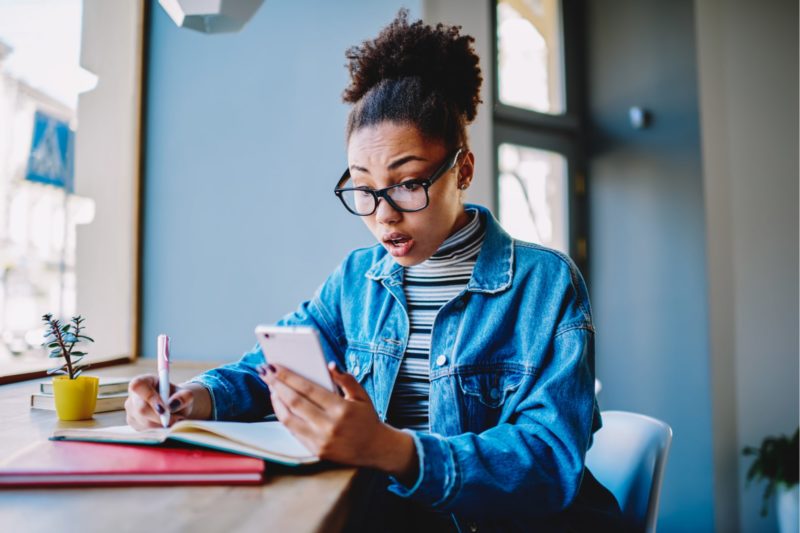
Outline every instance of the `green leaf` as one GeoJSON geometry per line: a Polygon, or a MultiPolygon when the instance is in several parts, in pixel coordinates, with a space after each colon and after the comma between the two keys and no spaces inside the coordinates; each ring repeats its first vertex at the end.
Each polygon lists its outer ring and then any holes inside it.
{"type": "Polygon", "coordinates": [[[74,358],[75,356],[80,357],[85,356],[86,354],[85,352],[77,351],[72,351],[71,354],[74,358]]]}
{"type": "Polygon", "coordinates": [[[47,375],[52,375],[67,374],[67,371],[62,367],[58,367],[60,368],[55,368],[47,371],[47,375]]]}
{"type": "Polygon", "coordinates": [[[72,379],[76,378],[82,373],[82,369],[76,369],[78,370],[74,370],[73,374],[72,379]]]}
{"type": "Polygon", "coordinates": [[[68,323],[61,328],[62,333],[63,332],[68,332],[70,328],[70,326],[68,323]]]}
{"type": "Polygon", "coordinates": [[[95,342],[94,339],[85,335],[77,335],[78,338],[86,340],[90,342],[95,342]]]}
{"type": "Polygon", "coordinates": [[[47,348],[53,348],[58,347],[60,346],[58,342],[56,341],[52,342],[51,341],[48,345],[47,343],[47,348]]]}

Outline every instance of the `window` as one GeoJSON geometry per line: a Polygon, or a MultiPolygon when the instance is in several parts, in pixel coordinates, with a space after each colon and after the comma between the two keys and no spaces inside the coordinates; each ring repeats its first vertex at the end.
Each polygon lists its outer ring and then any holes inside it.
{"type": "Polygon", "coordinates": [[[0,4],[0,258],[0,381],[6,376],[36,373],[53,366],[40,346],[43,330],[41,316],[48,312],[66,320],[77,313],[86,316],[87,333],[98,339],[86,361],[95,364],[135,353],[137,211],[138,207],[138,151],[143,1],[108,3],[101,0],[10,0],[0,4]]]}
{"type": "Polygon", "coordinates": [[[543,113],[559,114],[565,112],[561,19],[560,1],[556,0],[502,0],[497,2],[498,94],[500,103],[543,113]]]}
{"type": "Polygon", "coordinates": [[[561,250],[568,250],[568,240],[566,158],[558,153],[504,142],[498,147],[499,187],[501,194],[499,201],[499,213],[506,229],[513,237],[524,240],[530,240],[561,250]]]}
{"type": "Polygon", "coordinates": [[[574,39],[568,38],[579,31],[578,3],[570,0],[496,0],[494,4],[495,63],[494,142],[495,149],[497,210],[502,226],[515,238],[541,244],[570,254],[585,273],[587,260],[585,217],[585,196],[586,188],[581,151],[583,140],[580,104],[579,58],[574,39]]]}

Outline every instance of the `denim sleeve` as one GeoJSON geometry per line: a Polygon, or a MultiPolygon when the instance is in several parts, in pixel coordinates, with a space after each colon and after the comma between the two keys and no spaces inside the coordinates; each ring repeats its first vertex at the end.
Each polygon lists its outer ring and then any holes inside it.
{"type": "Polygon", "coordinates": [[[408,488],[395,480],[389,489],[401,496],[419,501],[437,509],[457,513],[461,516],[479,518],[486,513],[508,512],[516,516],[542,516],[566,509],[577,493],[582,477],[585,453],[592,432],[594,413],[593,333],[591,325],[567,328],[557,333],[552,342],[550,362],[524,393],[509,420],[479,434],[469,433],[449,437],[412,431],[419,460],[419,475],[414,485],[408,488]]]}
{"type": "MultiPolygon", "coordinates": [[[[256,368],[265,361],[260,347],[257,343],[252,350],[246,353],[236,362],[210,370],[190,380],[203,385],[209,391],[212,402],[212,420],[238,420],[247,421],[260,419],[272,412],[268,386],[260,379],[256,368]]],[[[309,326],[318,330],[323,351],[328,361],[336,361],[341,368],[343,360],[343,338],[339,300],[341,275],[337,269],[317,291],[312,299],[301,304],[297,310],[278,321],[276,325],[285,326],[309,326]]]]}

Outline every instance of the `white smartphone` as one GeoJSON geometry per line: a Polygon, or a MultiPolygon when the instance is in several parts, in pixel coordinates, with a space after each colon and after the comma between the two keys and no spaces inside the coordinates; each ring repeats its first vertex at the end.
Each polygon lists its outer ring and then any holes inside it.
{"type": "Polygon", "coordinates": [[[317,331],[311,327],[295,326],[276,326],[258,325],[255,330],[258,341],[267,362],[281,365],[332,392],[336,391],[328,369],[317,331]]]}

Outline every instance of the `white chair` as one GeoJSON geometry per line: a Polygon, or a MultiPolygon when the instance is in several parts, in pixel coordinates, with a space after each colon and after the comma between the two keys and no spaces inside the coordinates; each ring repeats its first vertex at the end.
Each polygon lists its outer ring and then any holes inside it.
{"type": "Polygon", "coordinates": [[[594,434],[593,443],[586,456],[586,466],[598,480],[616,497],[626,521],[635,531],[655,532],[663,473],[672,438],[672,431],[669,425],[659,420],[640,414],[621,411],[603,411],[602,415],[603,427],[594,434]]]}

